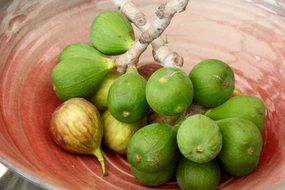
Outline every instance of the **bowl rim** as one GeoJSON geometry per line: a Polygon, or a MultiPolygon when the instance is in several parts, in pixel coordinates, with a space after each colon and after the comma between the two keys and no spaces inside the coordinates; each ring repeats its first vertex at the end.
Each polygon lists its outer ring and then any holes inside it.
{"type": "Polygon", "coordinates": [[[30,174],[29,174],[18,167],[14,166],[8,161],[0,155],[0,162],[5,166],[11,171],[16,173],[28,181],[44,189],[57,189],[59,188],[55,186],[50,184],[48,181],[44,181],[43,179],[40,179],[30,174]]]}

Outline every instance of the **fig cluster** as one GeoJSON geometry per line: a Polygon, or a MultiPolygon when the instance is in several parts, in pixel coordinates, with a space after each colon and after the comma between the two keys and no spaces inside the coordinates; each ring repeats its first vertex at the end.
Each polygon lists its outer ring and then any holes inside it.
{"type": "Polygon", "coordinates": [[[196,64],[188,74],[182,68],[166,67],[159,67],[149,76],[143,76],[139,71],[136,65],[130,65],[125,74],[120,74],[115,71],[115,56],[125,53],[131,47],[135,40],[134,31],[130,22],[123,14],[117,11],[108,10],[100,13],[93,21],[90,34],[91,44],[79,43],[69,45],[63,49],[59,55],[58,63],[53,68],[51,74],[51,80],[55,94],[62,102],[52,115],[50,126],[50,134],[55,143],[65,150],[77,154],[91,154],[97,157],[104,175],[108,173],[103,153],[103,149],[109,149],[120,155],[126,155],[132,175],[142,184],[148,186],[158,186],[175,179],[181,189],[216,189],[220,181],[221,169],[234,176],[245,176],[254,171],[258,165],[262,149],[262,132],[264,128],[265,112],[265,106],[262,100],[256,96],[241,94],[236,90],[234,72],[230,65],[220,60],[214,59],[203,60],[196,64]],[[102,142],[105,146],[101,147],[102,142]]]}

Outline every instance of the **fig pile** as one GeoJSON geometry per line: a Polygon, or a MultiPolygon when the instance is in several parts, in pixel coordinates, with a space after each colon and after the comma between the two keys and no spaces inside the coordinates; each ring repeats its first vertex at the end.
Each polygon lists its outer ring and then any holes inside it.
{"type": "Polygon", "coordinates": [[[54,67],[51,74],[51,80],[55,94],[63,103],[56,109],[51,118],[50,133],[55,143],[65,150],[77,154],[93,154],[98,158],[104,175],[108,174],[101,148],[101,141],[108,148],[116,153],[126,155],[133,175],[141,184],[148,186],[158,186],[176,178],[178,184],[181,189],[190,189],[205,190],[216,189],[219,183],[222,170],[233,176],[243,176],[248,175],[254,171],[258,165],[263,143],[261,134],[264,129],[265,111],[265,106],[262,100],[256,96],[240,94],[236,93],[234,72],[230,65],[220,60],[214,59],[203,60],[195,65],[188,74],[180,68],[168,67],[159,68],[146,80],[138,71],[136,65],[130,65],[124,75],[115,72],[116,65],[113,57],[124,53],[131,47],[135,40],[135,35],[131,24],[124,14],[117,11],[109,10],[100,13],[93,21],[90,34],[91,44],[78,43],[69,45],[63,49],[59,56],[58,62],[54,67]]]}

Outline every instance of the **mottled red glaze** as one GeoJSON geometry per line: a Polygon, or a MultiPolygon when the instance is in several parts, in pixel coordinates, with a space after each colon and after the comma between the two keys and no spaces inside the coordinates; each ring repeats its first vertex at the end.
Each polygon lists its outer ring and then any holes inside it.
{"type": "Polygon", "coordinates": [[[149,64],[145,64],[141,66],[138,68],[138,72],[143,76],[144,76],[145,79],[149,79],[152,74],[157,70],[163,67],[163,66],[157,63],[147,63],[149,64]]]}
{"type": "MultiPolygon", "coordinates": [[[[76,155],[64,151],[55,144],[49,135],[48,130],[52,112],[61,103],[56,97],[52,89],[50,78],[51,70],[56,63],[59,52],[68,44],[78,42],[89,42],[89,30],[91,22],[99,11],[110,7],[114,8],[110,1],[96,0],[91,1],[77,0],[62,1],[58,0],[35,1],[19,0],[13,0],[0,14],[0,156],[1,160],[7,165],[29,179],[48,188],[77,189],[151,189],[139,184],[130,173],[130,168],[125,157],[116,154],[103,147],[109,171],[109,176],[103,177],[96,157],[76,155]]],[[[230,64],[236,75],[236,86],[247,94],[255,95],[263,99],[267,108],[266,126],[263,133],[264,141],[264,146],[259,165],[255,172],[245,177],[235,178],[224,176],[219,188],[226,190],[268,189],[280,186],[285,188],[285,86],[285,20],[280,16],[243,0],[230,1],[226,0],[191,0],[186,11],[176,16],[167,30],[170,46],[182,55],[185,61],[183,69],[187,72],[198,62],[203,59],[212,58],[220,59],[230,64]]],[[[134,2],[152,19],[155,4],[153,0],[139,1],[134,2]]],[[[152,61],[151,47],[142,56],[140,63],[144,65],[152,61]]],[[[176,182],[171,182],[156,189],[178,189],[176,182]]]]}

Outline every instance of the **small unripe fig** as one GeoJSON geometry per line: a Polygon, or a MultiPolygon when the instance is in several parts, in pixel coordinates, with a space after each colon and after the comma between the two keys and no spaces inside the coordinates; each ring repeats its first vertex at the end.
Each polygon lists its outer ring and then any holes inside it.
{"type": "Polygon", "coordinates": [[[82,98],[73,98],[66,101],[59,106],[55,111],[52,116],[50,126],[50,132],[53,139],[55,143],[65,150],[73,153],[82,154],[90,154],[95,155],[98,159],[100,163],[102,169],[103,175],[107,175],[107,172],[103,156],[100,147],[102,139],[103,133],[103,123],[99,113],[97,109],[93,104],[86,100],[82,98]]]}
{"type": "Polygon", "coordinates": [[[61,52],[59,56],[59,61],[62,61],[66,59],[71,59],[82,58],[89,59],[95,62],[95,63],[102,62],[110,61],[109,58],[104,55],[92,46],[88,44],[82,43],[74,43],[76,44],[71,44],[65,47],[61,52]]]}
{"type": "Polygon", "coordinates": [[[101,111],[105,111],[107,109],[108,105],[108,100],[107,102],[109,91],[109,90],[114,81],[120,76],[119,74],[111,72],[106,76],[96,91],[95,95],[91,98],[91,102],[101,111]]]}
{"type": "Polygon", "coordinates": [[[58,98],[63,101],[67,100],[71,98],[78,98],[76,97],[85,98],[89,98],[93,95],[95,91],[100,85],[103,80],[108,73],[110,73],[115,66],[114,60],[105,57],[101,57],[101,60],[97,62],[91,59],[74,57],[75,58],[70,58],[64,59],[57,64],[56,64],[51,73],[51,77],[53,88],[58,98]]]}
{"type": "Polygon", "coordinates": [[[92,24],[91,29],[90,36],[93,44],[96,49],[103,53],[107,55],[116,55],[121,54],[127,51],[135,41],[133,28],[130,22],[126,16],[120,12],[115,10],[106,10],[98,14],[92,24]]]}
{"type": "Polygon", "coordinates": [[[134,123],[124,123],[119,121],[113,117],[111,113],[107,110],[102,116],[103,121],[104,125],[104,130],[103,141],[106,146],[112,150],[120,154],[126,154],[128,144],[131,138],[135,133],[136,131],[145,125],[146,125],[146,118],[134,123]]]}
{"type": "Polygon", "coordinates": [[[234,117],[246,119],[252,121],[260,130],[261,132],[264,128],[265,119],[266,113],[266,108],[264,102],[259,98],[255,96],[243,95],[237,95],[239,96],[234,96],[221,105],[217,107],[208,110],[205,114],[207,116],[213,119],[214,120],[219,120],[228,118],[232,118],[234,117]]]}

